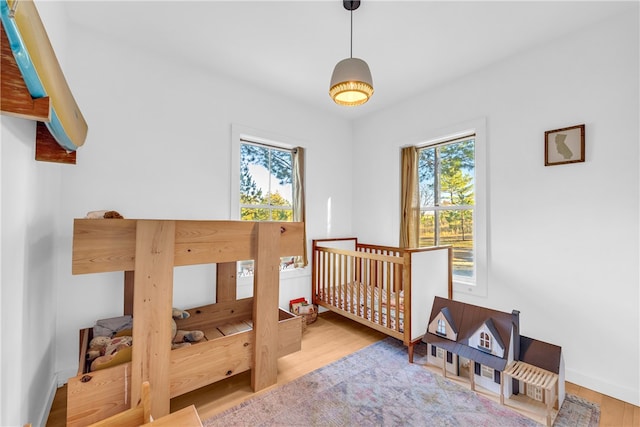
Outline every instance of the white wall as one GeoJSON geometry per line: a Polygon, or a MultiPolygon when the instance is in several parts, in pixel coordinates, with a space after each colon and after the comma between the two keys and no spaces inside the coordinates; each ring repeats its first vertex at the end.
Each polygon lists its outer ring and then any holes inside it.
{"type": "MultiPolygon", "coordinates": [[[[55,298],[57,259],[56,245],[61,187],[61,170],[69,166],[35,162],[35,136],[36,122],[1,116],[0,198],[1,270],[0,304],[2,316],[0,327],[2,342],[0,349],[0,426],[22,425],[28,422],[37,425],[44,425],[55,390],[55,335],[56,313],[55,298]]],[[[47,32],[61,63],[64,57],[64,33],[59,5],[37,5],[43,22],[47,22],[47,32]]]]}
{"type": "Polygon", "coordinates": [[[55,246],[60,193],[60,165],[40,163],[34,161],[35,139],[35,122],[2,116],[1,176],[1,197],[2,201],[1,230],[2,249],[1,268],[1,299],[2,327],[1,380],[0,426],[21,425],[28,422],[38,425],[46,418],[55,387],[55,327],[56,315],[55,296],[56,255],[55,246]]]}
{"type": "MultiPolygon", "coordinates": [[[[60,270],[58,290],[57,365],[62,383],[77,370],[77,336],[79,328],[90,327],[98,319],[122,314],[122,273],[111,273],[71,276],[71,243],[73,218],[83,217],[90,210],[113,209],[130,218],[197,219],[230,219],[231,124],[238,124],[295,140],[307,149],[307,239],[327,236],[327,200],[331,198],[333,211],[332,235],[344,235],[351,230],[351,124],[345,120],[215,74],[192,64],[182,63],[180,59],[144,51],[115,39],[113,35],[103,37],[81,27],[69,26],[68,67],[66,73],[78,102],[89,125],[88,139],[77,155],[78,165],[64,171],[61,212],[60,270]],[[327,173],[326,165],[331,165],[331,174],[327,173]]],[[[215,273],[212,266],[176,267],[174,278],[174,305],[187,308],[213,302],[215,273]]],[[[310,297],[310,278],[309,274],[282,282],[281,302],[300,296],[310,297]]]]}
{"type": "Polygon", "coordinates": [[[444,128],[479,118],[486,118],[488,148],[489,224],[488,298],[454,295],[460,300],[506,311],[521,310],[522,334],[563,346],[567,370],[567,380],[639,405],[639,234],[639,188],[638,13],[618,17],[507,60],[419,96],[403,104],[354,122],[354,151],[363,154],[353,166],[354,232],[365,242],[396,244],[398,240],[399,208],[399,147],[444,128]],[[586,124],[586,163],[544,167],[544,131],[582,123],[586,124]],[[389,171],[371,175],[366,170],[389,171]]]}

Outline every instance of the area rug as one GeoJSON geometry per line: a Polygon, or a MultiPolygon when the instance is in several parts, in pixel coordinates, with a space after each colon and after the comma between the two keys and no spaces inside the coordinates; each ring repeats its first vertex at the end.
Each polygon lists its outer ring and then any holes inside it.
{"type": "MultiPolygon", "coordinates": [[[[416,346],[414,364],[408,364],[407,350],[400,341],[393,338],[386,338],[359,351],[288,383],[259,395],[204,421],[204,427],[223,426],[459,426],[516,427],[541,426],[537,422],[424,368],[426,345],[416,346]]],[[[568,394],[553,426],[560,427],[597,427],[599,422],[599,406],[568,394]]]]}

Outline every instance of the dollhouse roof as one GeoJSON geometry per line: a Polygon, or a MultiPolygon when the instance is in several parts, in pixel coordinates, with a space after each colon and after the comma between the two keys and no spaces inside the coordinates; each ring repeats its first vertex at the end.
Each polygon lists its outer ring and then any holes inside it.
{"type": "Polygon", "coordinates": [[[499,357],[469,346],[469,339],[484,324],[494,337],[504,349],[510,349],[511,338],[515,339],[513,360],[526,363],[559,375],[562,368],[562,350],[560,346],[519,335],[519,312],[515,310],[511,313],[502,312],[440,297],[435,297],[430,317],[429,324],[441,312],[451,324],[459,325],[458,338],[456,342],[428,332],[428,327],[422,341],[503,372],[507,364],[509,355],[505,350],[504,357],[499,357]]]}
{"type": "Polygon", "coordinates": [[[454,331],[453,332],[457,333],[459,332],[455,322],[448,308],[444,307],[441,311],[448,323],[450,328],[454,331]]]}
{"type": "Polygon", "coordinates": [[[423,341],[431,344],[474,361],[501,371],[505,369],[508,359],[508,354],[506,350],[503,357],[499,357],[469,346],[469,340],[484,324],[502,348],[509,349],[512,335],[519,340],[517,321],[512,313],[507,313],[439,297],[435,297],[430,317],[429,324],[433,321],[438,314],[442,312],[445,317],[452,319],[450,323],[458,326],[458,339],[454,342],[427,331],[423,337],[423,341]]]}
{"type": "Polygon", "coordinates": [[[541,368],[559,375],[562,361],[562,350],[560,346],[533,339],[525,336],[520,336],[520,356],[519,360],[524,362],[541,368]]]}

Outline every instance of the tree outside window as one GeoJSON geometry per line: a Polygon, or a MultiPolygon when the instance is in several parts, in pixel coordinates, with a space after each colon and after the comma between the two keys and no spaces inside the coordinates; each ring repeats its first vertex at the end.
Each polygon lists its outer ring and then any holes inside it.
{"type": "MultiPolygon", "coordinates": [[[[282,149],[249,142],[242,142],[240,146],[240,212],[241,220],[252,221],[270,221],[293,222],[293,183],[292,150],[282,149]]],[[[239,276],[253,275],[253,261],[241,261],[239,265],[239,276]]],[[[290,256],[282,259],[281,270],[293,268],[293,260],[290,256]]]]}
{"type": "Polygon", "coordinates": [[[475,196],[474,187],[475,155],[475,139],[473,135],[467,137],[419,149],[418,172],[420,206],[419,247],[446,245],[453,245],[453,277],[472,279],[475,275],[474,254],[474,216],[475,196]]]}

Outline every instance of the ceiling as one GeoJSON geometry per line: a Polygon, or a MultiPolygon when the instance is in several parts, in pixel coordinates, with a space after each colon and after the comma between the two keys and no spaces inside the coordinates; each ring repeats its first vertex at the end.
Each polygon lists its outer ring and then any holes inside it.
{"type": "Polygon", "coordinates": [[[353,55],[368,62],[373,76],[375,92],[368,104],[357,107],[338,106],[327,96],[332,69],[338,61],[349,56],[350,15],[339,0],[308,1],[237,1],[70,1],[64,3],[70,21],[140,49],[148,49],[210,70],[215,74],[229,76],[351,119],[359,117],[400,102],[406,98],[480,69],[503,59],[627,10],[632,10],[633,2],[560,1],[387,1],[365,0],[353,14],[353,55]]]}

